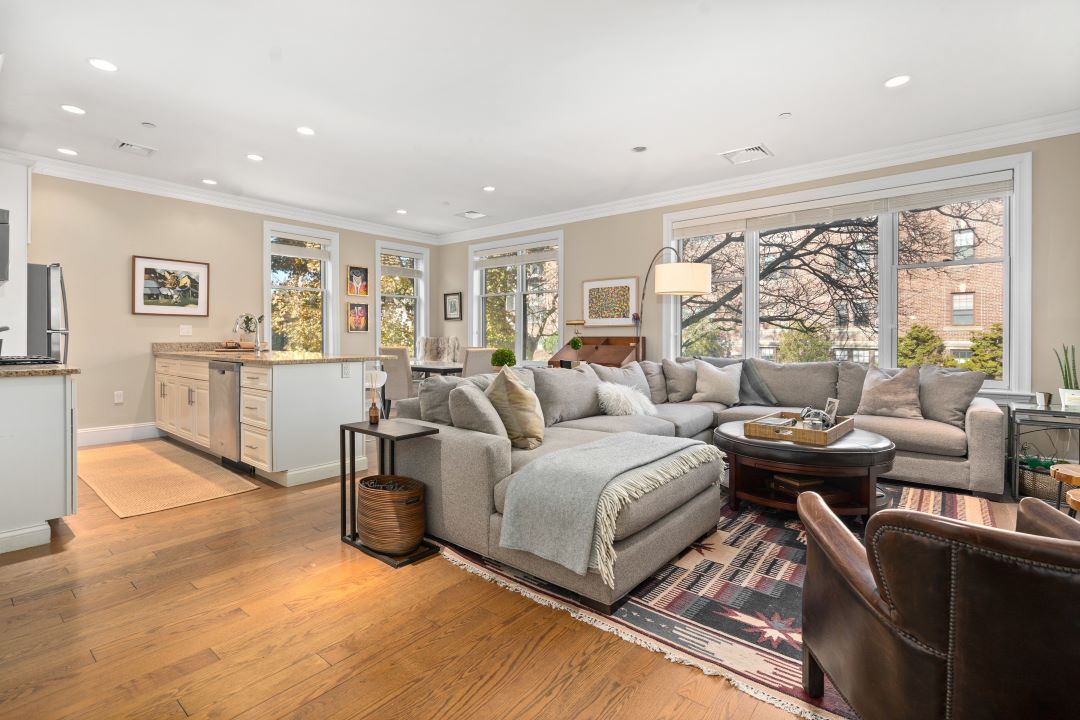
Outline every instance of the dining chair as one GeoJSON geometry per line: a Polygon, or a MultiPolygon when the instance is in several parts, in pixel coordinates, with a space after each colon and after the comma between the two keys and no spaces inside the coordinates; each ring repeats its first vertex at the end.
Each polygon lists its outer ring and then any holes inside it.
{"type": "Polygon", "coordinates": [[[467,377],[480,374],[491,373],[495,371],[491,364],[491,358],[495,348],[470,347],[465,349],[462,373],[462,377],[467,377]]]}
{"type": "Polygon", "coordinates": [[[420,360],[435,362],[457,362],[461,354],[460,341],[456,336],[436,336],[432,337],[421,337],[420,346],[420,360]]]}
{"type": "Polygon", "coordinates": [[[387,375],[387,379],[384,386],[384,395],[383,408],[385,416],[389,417],[391,406],[393,401],[417,396],[417,383],[413,380],[411,366],[407,347],[380,347],[380,354],[391,357],[383,362],[383,367],[387,375]]]}

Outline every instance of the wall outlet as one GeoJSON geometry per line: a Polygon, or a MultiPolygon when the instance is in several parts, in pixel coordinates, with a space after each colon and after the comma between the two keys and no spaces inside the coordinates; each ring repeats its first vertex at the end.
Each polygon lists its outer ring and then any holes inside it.
{"type": "Polygon", "coordinates": [[[341,365],[341,378],[352,378],[351,363],[343,362],[341,365]]]}
{"type": "Polygon", "coordinates": [[[121,389],[114,392],[113,403],[117,405],[123,404],[124,400],[124,393],[121,389]]]}
{"type": "Polygon", "coordinates": [[[192,336],[192,325],[181,324],[179,327],[179,336],[192,336]]]}

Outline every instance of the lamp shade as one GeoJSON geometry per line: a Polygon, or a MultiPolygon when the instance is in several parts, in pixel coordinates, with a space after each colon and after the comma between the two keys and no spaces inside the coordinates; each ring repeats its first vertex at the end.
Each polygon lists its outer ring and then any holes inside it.
{"type": "Polygon", "coordinates": [[[671,295],[686,296],[708,294],[711,290],[711,264],[705,263],[672,262],[655,265],[655,294],[660,295],[671,295]]]}

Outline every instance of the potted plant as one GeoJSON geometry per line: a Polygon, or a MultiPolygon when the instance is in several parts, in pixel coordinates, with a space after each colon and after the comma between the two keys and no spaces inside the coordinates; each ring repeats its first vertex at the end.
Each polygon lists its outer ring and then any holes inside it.
{"type": "Polygon", "coordinates": [[[515,353],[511,349],[501,348],[493,351],[491,358],[491,366],[498,368],[505,366],[514,366],[518,363],[515,353]]]}
{"type": "Polygon", "coordinates": [[[1059,390],[1059,394],[1062,407],[1080,405],[1080,386],[1078,382],[1075,345],[1063,345],[1061,355],[1055,348],[1054,352],[1058,362],[1062,378],[1062,384],[1059,390]]]}
{"type": "Polygon", "coordinates": [[[262,315],[257,317],[251,313],[243,313],[237,318],[234,328],[234,332],[242,336],[241,346],[253,348],[257,346],[259,326],[263,319],[262,315]]]}

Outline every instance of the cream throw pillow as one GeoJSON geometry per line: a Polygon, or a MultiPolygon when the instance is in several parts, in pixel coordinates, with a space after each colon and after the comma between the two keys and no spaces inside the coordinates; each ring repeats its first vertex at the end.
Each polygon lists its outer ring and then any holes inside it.
{"type": "Polygon", "coordinates": [[[878,368],[871,366],[867,370],[857,414],[905,418],[923,418],[919,394],[920,370],[918,366],[906,368],[892,376],[878,368]]]}
{"type": "Polygon", "coordinates": [[[657,411],[650,399],[637,387],[611,382],[601,382],[597,387],[597,393],[600,406],[604,414],[611,416],[644,415],[656,415],[657,411]]]}
{"type": "Polygon", "coordinates": [[[716,402],[730,406],[738,404],[742,369],[742,363],[735,363],[722,367],[717,367],[701,360],[695,359],[696,381],[695,390],[690,402],[716,402]]]}
{"type": "Polygon", "coordinates": [[[508,366],[504,366],[485,392],[503,423],[513,446],[522,449],[534,449],[542,443],[544,435],[544,418],[539,399],[535,393],[527,388],[508,366]]]}

